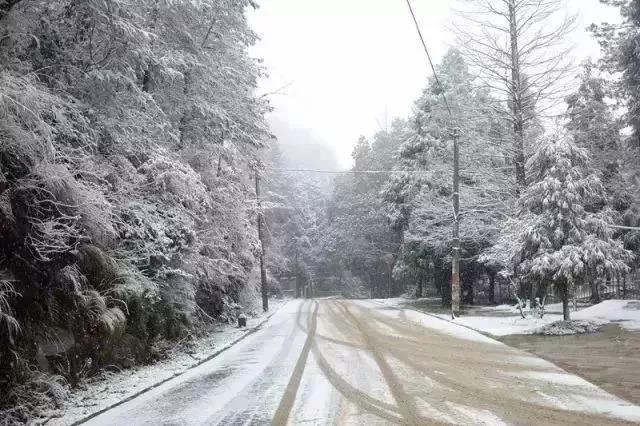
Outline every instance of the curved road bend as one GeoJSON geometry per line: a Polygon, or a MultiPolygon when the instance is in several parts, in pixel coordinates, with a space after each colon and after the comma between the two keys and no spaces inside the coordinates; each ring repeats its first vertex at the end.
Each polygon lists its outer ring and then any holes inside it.
{"type": "Polygon", "coordinates": [[[509,347],[464,328],[413,311],[388,308],[368,301],[324,300],[295,300],[282,307],[263,328],[203,365],[89,421],[88,425],[211,425],[305,424],[524,424],[601,425],[640,422],[640,408],[619,399],[545,361],[509,347]]]}

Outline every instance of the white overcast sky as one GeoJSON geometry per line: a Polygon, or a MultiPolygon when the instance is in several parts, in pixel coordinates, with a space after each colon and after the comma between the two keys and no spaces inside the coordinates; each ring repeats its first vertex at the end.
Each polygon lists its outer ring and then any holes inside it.
{"type": "MultiPolygon", "coordinates": [[[[350,166],[352,149],[359,135],[371,136],[389,119],[408,116],[429,75],[426,59],[404,0],[262,0],[258,10],[250,12],[250,24],[262,39],[251,51],[252,55],[263,59],[270,76],[260,84],[260,93],[271,92],[284,87],[279,93],[270,97],[275,110],[272,118],[295,130],[306,129],[313,138],[334,148],[342,167],[350,166]]],[[[438,61],[454,41],[448,27],[453,18],[454,0],[411,0],[434,61],[438,61]]],[[[578,29],[574,36],[576,63],[598,54],[598,45],[584,28],[591,23],[614,22],[620,18],[617,9],[601,5],[598,0],[567,0],[568,9],[579,13],[578,29]]]]}

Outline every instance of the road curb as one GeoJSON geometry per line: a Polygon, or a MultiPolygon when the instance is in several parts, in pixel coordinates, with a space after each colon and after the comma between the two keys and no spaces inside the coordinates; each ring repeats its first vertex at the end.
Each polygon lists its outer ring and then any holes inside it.
{"type": "Polygon", "coordinates": [[[245,333],[230,342],[226,344],[216,351],[183,370],[171,376],[145,388],[121,400],[95,412],[70,424],[74,426],[82,424],[93,418],[134,399],[147,392],[158,387],[167,382],[186,373],[191,370],[211,360],[232,347],[247,337],[256,332],[278,312],[283,307],[291,301],[286,301],[281,304],[272,312],[254,326],[246,329],[245,333]]]}

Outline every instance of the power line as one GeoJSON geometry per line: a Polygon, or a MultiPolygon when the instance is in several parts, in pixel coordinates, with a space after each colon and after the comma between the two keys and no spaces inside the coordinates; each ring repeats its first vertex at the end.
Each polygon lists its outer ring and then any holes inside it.
{"type": "Polygon", "coordinates": [[[264,167],[265,170],[285,172],[300,172],[304,173],[307,172],[311,173],[332,174],[390,174],[397,173],[420,174],[425,174],[430,173],[430,171],[424,170],[346,170],[342,171],[338,170],[309,169],[294,169],[282,168],[264,167]]]}
{"type": "Polygon", "coordinates": [[[607,226],[610,228],[621,229],[626,230],[630,230],[639,231],[640,229],[640,227],[626,226],[618,225],[614,225],[608,224],[607,226]]]}
{"type": "MultiPolygon", "coordinates": [[[[442,86],[437,75],[436,71],[429,52],[426,43],[422,34],[411,4],[410,0],[406,0],[406,2],[412,17],[418,34],[424,50],[428,59],[428,61],[436,82],[441,90],[442,88],[442,86]]],[[[443,90],[440,91],[449,115],[453,118],[453,115],[448,103],[447,99],[443,90]]]]}

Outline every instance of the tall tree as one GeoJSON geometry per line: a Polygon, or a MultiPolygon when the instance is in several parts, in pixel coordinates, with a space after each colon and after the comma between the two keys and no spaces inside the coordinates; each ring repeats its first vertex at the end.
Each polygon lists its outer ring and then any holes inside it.
{"type": "MultiPolygon", "coordinates": [[[[615,151],[610,150],[602,154],[612,166],[616,166],[617,175],[613,176],[608,186],[614,190],[616,210],[624,210],[623,219],[625,225],[633,227],[640,226],[640,154],[640,96],[638,92],[640,81],[640,54],[637,47],[640,42],[640,0],[601,0],[601,3],[620,8],[621,22],[617,24],[604,23],[594,24],[590,27],[600,45],[603,55],[598,64],[604,75],[620,78],[606,78],[612,87],[611,97],[620,108],[616,111],[624,111],[619,120],[620,128],[630,127],[631,132],[621,132],[622,142],[615,151]],[[617,153],[617,158],[611,158],[617,153]]],[[[624,233],[624,239],[627,247],[637,253],[640,251],[640,231],[631,230],[624,233]]],[[[609,118],[605,115],[605,123],[609,118]]]]}
{"type": "Polygon", "coordinates": [[[563,85],[559,84],[568,74],[571,69],[569,50],[565,45],[565,39],[574,28],[575,16],[562,16],[563,0],[482,0],[464,2],[468,7],[458,13],[464,22],[456,26],[458,43],[463,54],[485,85],[497,95],[500,102],[494,109],[509,123],[512,130],[510,152],[513,160],[517,191],[521,191],[527,184],[525,164],[527,145],[527,130],[540,114],[545,114],[553,105],[562,100],[563,85]]]}
{"type": "Polygon", "coordinates": [[[600,0],[603,4],[620,7],[622,23],[618,24],[605,23],[600,25],[594,24],[590,27],[600,44],[603,54],[600,65],[607,71],[620,73],[622,78],[618,87],[619,93],[623,98],[628,110],[626,119],[633,129],[631,145],[640,148],[640,97],[637,88],[640,83],[640,53],[636,47],[640,41],[640,0],[600,0]]]}
{"type": "Polygon", "coordinates": [[[613,99],[615,86],[610,80],[604,78],[594,64],[589,61],[584,64],[577,90],[566,98],[567,106],[567,120],[566,127],[577,145],[586,149],[592,159],[592,164],[600,173],[608,196],[606,202],[615,210],[622,212],[629,208],[632,201],[632,192],[625,183],[625,152],[629,150],[624,145],[621,133],[622,119],[614,114],[615,103],[608,102],[606,98],[613,99]]]}
{"type": "MultiPolygon", "coordinates": [[[[587,151],[579,147],[568,136],[554,139],[549,138],[541,144],[528,164],[532,174],[532,182],[522,195],[522,209],[518,227],[520,236],[517,257],[517,272],[522,280],[542,285],[553,283],[561,291],[564,320],[570,320],[569,300],[576,286],[588,282],[605,278],[619,278],[629,270],[627,264],[632,258],[630,252],[624,249],[621,242],[613,238],[614,231],[609,225],[613,224],[614,216],[612,210],[596,208],[607,195],[597,174],[590,167],[587,151]]],[[[543,287],[541,294],[547,294],[543,287]]]]}

